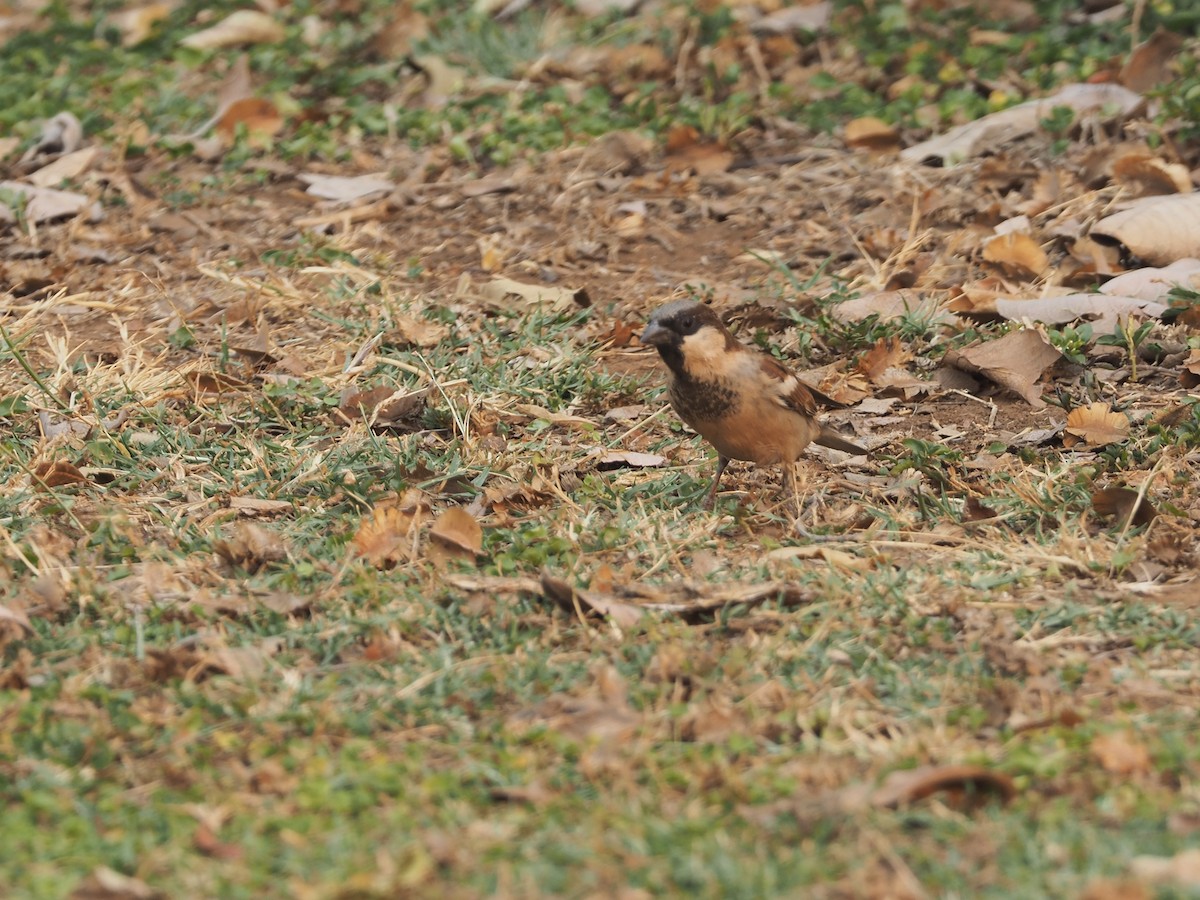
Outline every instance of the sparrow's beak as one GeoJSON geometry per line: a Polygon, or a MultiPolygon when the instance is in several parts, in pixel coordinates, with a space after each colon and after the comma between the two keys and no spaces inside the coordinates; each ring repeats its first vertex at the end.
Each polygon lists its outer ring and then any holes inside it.
{"type": "Polygon", "coordinates": [[[667,328],[657,322],[651,322],[644,330],[639,339],[641,344],[649,346],[661,346],[671,343],[673,338],[673,333],[667,328]]]}

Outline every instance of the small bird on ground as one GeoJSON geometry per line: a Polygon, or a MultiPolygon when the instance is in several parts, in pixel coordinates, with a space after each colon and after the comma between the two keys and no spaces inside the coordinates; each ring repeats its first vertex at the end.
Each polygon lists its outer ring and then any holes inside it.
{"type": "Polygon", "coordinates": [[[657,349],[670,374],[669,396],[671,405],[682,420],[714,446],[718,454],[716,473],[703,505],[711,508],[722,476],[731,458],[762,464],[782,464],[800,515],[801,507],[793,463],[811,442],[858,456],[869,452],[817,421],[818,403],[815,394],[779,361],[738,341],[710,307],[698,302],[683,300],[668,303],[654,311],[639,341],[657,349]]]}

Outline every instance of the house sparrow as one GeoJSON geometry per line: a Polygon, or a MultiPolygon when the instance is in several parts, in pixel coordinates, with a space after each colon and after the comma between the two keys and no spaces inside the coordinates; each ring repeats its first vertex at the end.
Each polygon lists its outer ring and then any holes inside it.
{"type": "Polygon", "coordinates": [[[868,452],[817,421],[818,403],[813,391],[775,359],[738,341],[711,308],[695,301],[673,301],[655,310],[640,338],[641,343],[656,347],[670,374],[669,402],[681,419],[716,448],[718,456],[716,473],[703,505],[706,509],[712,506],[721,478],[731,458],[762,464],[783,463],[797,505],[800,501],[793,464],[810,442],[857,455],[868,452]]]}

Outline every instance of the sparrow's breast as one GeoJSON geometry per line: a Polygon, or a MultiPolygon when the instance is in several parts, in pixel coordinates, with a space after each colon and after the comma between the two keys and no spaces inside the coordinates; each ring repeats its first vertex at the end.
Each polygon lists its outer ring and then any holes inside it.
{"type": "Polygon", "coordinates": [[[703,437],[723,456],[763,464],[793,462],[821,430],[816,421],[759,395],[745,398],[724,381],[700,382],[678,379],[672,385],[669,396],[673,407],[682,420],[703,437]]]}
{"type": "Polygon", "coordinates": [[[670,404],[681,419],[698,432],[704,433],[698,423],[718,421],[737,412],[740,405],[738,393],[724,380],[701,381],[696,379],[676,377],[672,382],[669,393],[670,404]]]}

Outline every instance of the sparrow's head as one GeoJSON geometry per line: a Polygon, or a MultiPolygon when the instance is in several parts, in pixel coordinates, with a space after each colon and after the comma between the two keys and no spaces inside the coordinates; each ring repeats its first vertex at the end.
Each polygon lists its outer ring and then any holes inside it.
{"type": "Polygon", "coordinates": [[[668,303],[655,310],[640,338],[642,344],[655,346],[665,363],[675,373],[701,377],[715,368],[721,369],[720,358],[728,351],[737,347],[736,341],[712,308],[694,301],[682,300],[668,303]]]}

